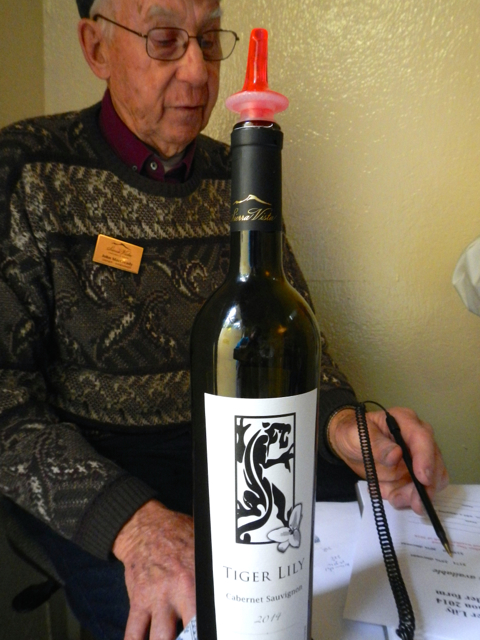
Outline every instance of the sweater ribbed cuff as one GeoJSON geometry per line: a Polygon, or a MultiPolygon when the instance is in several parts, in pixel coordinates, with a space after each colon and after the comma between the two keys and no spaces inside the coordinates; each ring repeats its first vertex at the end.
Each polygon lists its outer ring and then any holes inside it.
{"type": "Polygon", "coordinates": [[[319,410],[319,432],[318,447],[319,455],[330,462],[337,464],[344,463],[336,456],[332,453],[329,447],[327,437],[327,428],[329,419],[331,415],[339,410],[343,407],[356,406],[358,402],[353,391],[345,389],[332,389],[327,391],[321,391],[320,395],[319,410]]]}
{"type": "Polygon", "coordinates": [[[108,485],[102,493],[97,497],[89,508],[72,540],[86,551],[101,559],[107,560],[112,558],[111,551],[115,538],[122,527],[133,515],[136,511],[148,501],[156,497],[156,492],[142,481],[132,476],[124,474],[108,485]]]}

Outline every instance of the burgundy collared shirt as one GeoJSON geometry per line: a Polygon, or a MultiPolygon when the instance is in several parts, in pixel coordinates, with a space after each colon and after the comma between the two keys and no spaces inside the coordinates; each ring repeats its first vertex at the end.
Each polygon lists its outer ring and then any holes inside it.
{"type": "Polygon", "coordinates": [[[117,156],[135,172],[158,181],[173,183],[181,183],[187,180],[191,171],[195,149],[195,140],[188,146],[184,156],[178,165],[165,172],[161,159],[155,152],[138,138],[130,130],[115,111],[108,88],[102,100],[99,123],[102,134],[117,156]]]}

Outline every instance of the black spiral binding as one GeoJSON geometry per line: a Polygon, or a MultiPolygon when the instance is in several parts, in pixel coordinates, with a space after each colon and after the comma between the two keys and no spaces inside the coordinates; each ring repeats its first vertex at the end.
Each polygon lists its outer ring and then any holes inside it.
{"type": "MultiPolygon", "coordinates": [[[[414,640],[415,624],[415,617],[411,603],[401,572],[386,518],[384,507],[373,457],[367,425],[365,410],[365,404],[360,404],[355,410],[361,448],[375,521],[382,552],[387,573],[399,616],[399,625],[395,633],[403,640],[414,640]]],[[[366,401],[381,407],[385,411],[383,407],[371,401],[366,401]]]]}

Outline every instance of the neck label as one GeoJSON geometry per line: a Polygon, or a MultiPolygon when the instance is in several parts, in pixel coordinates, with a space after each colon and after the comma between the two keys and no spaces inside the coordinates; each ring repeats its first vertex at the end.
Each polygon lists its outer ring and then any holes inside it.
{"type": "Polygon", "coordinates": [[[247,197],[232,202],[231,219],[231,227],[232,231],[254,230],[265,231],[276,231],[281,229],[281,216],[274,209],[271,203],[264,200],[253,194],[249,194],[247,197]]]}

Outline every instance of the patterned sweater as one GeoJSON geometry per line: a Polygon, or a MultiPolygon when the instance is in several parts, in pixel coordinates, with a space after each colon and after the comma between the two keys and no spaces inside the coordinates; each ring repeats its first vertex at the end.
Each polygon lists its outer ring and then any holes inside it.
{"type": "MultiPolygon", "coordinates": [[[[162,184],[136,174],[119,160],[101,136],[97,122],[100,105],[78,112],[29,120],[5,128],[0,135],[0,491],[62,535],[99,557],[107,557],[117,532],[133,513],[156,493],[151,487],[99,454],[86,437],[87,430],[145,433],[183,425],[190,421],[189,336],[194,317],[207,297],[225,278],[229,256],[230,167],[228,146],[199,135],[191,177],[183,184],[162,184]],[[143,247],[144,252],[138,275],[91,261],[99,233],[143,247]]],[[[353,391],[324,349],[322,360],[321,425],[334,408],[354,402],[353,391]]],[[[308,300],[307,287],[287,242],[284,255],[286,275],[308,300]]]]}

